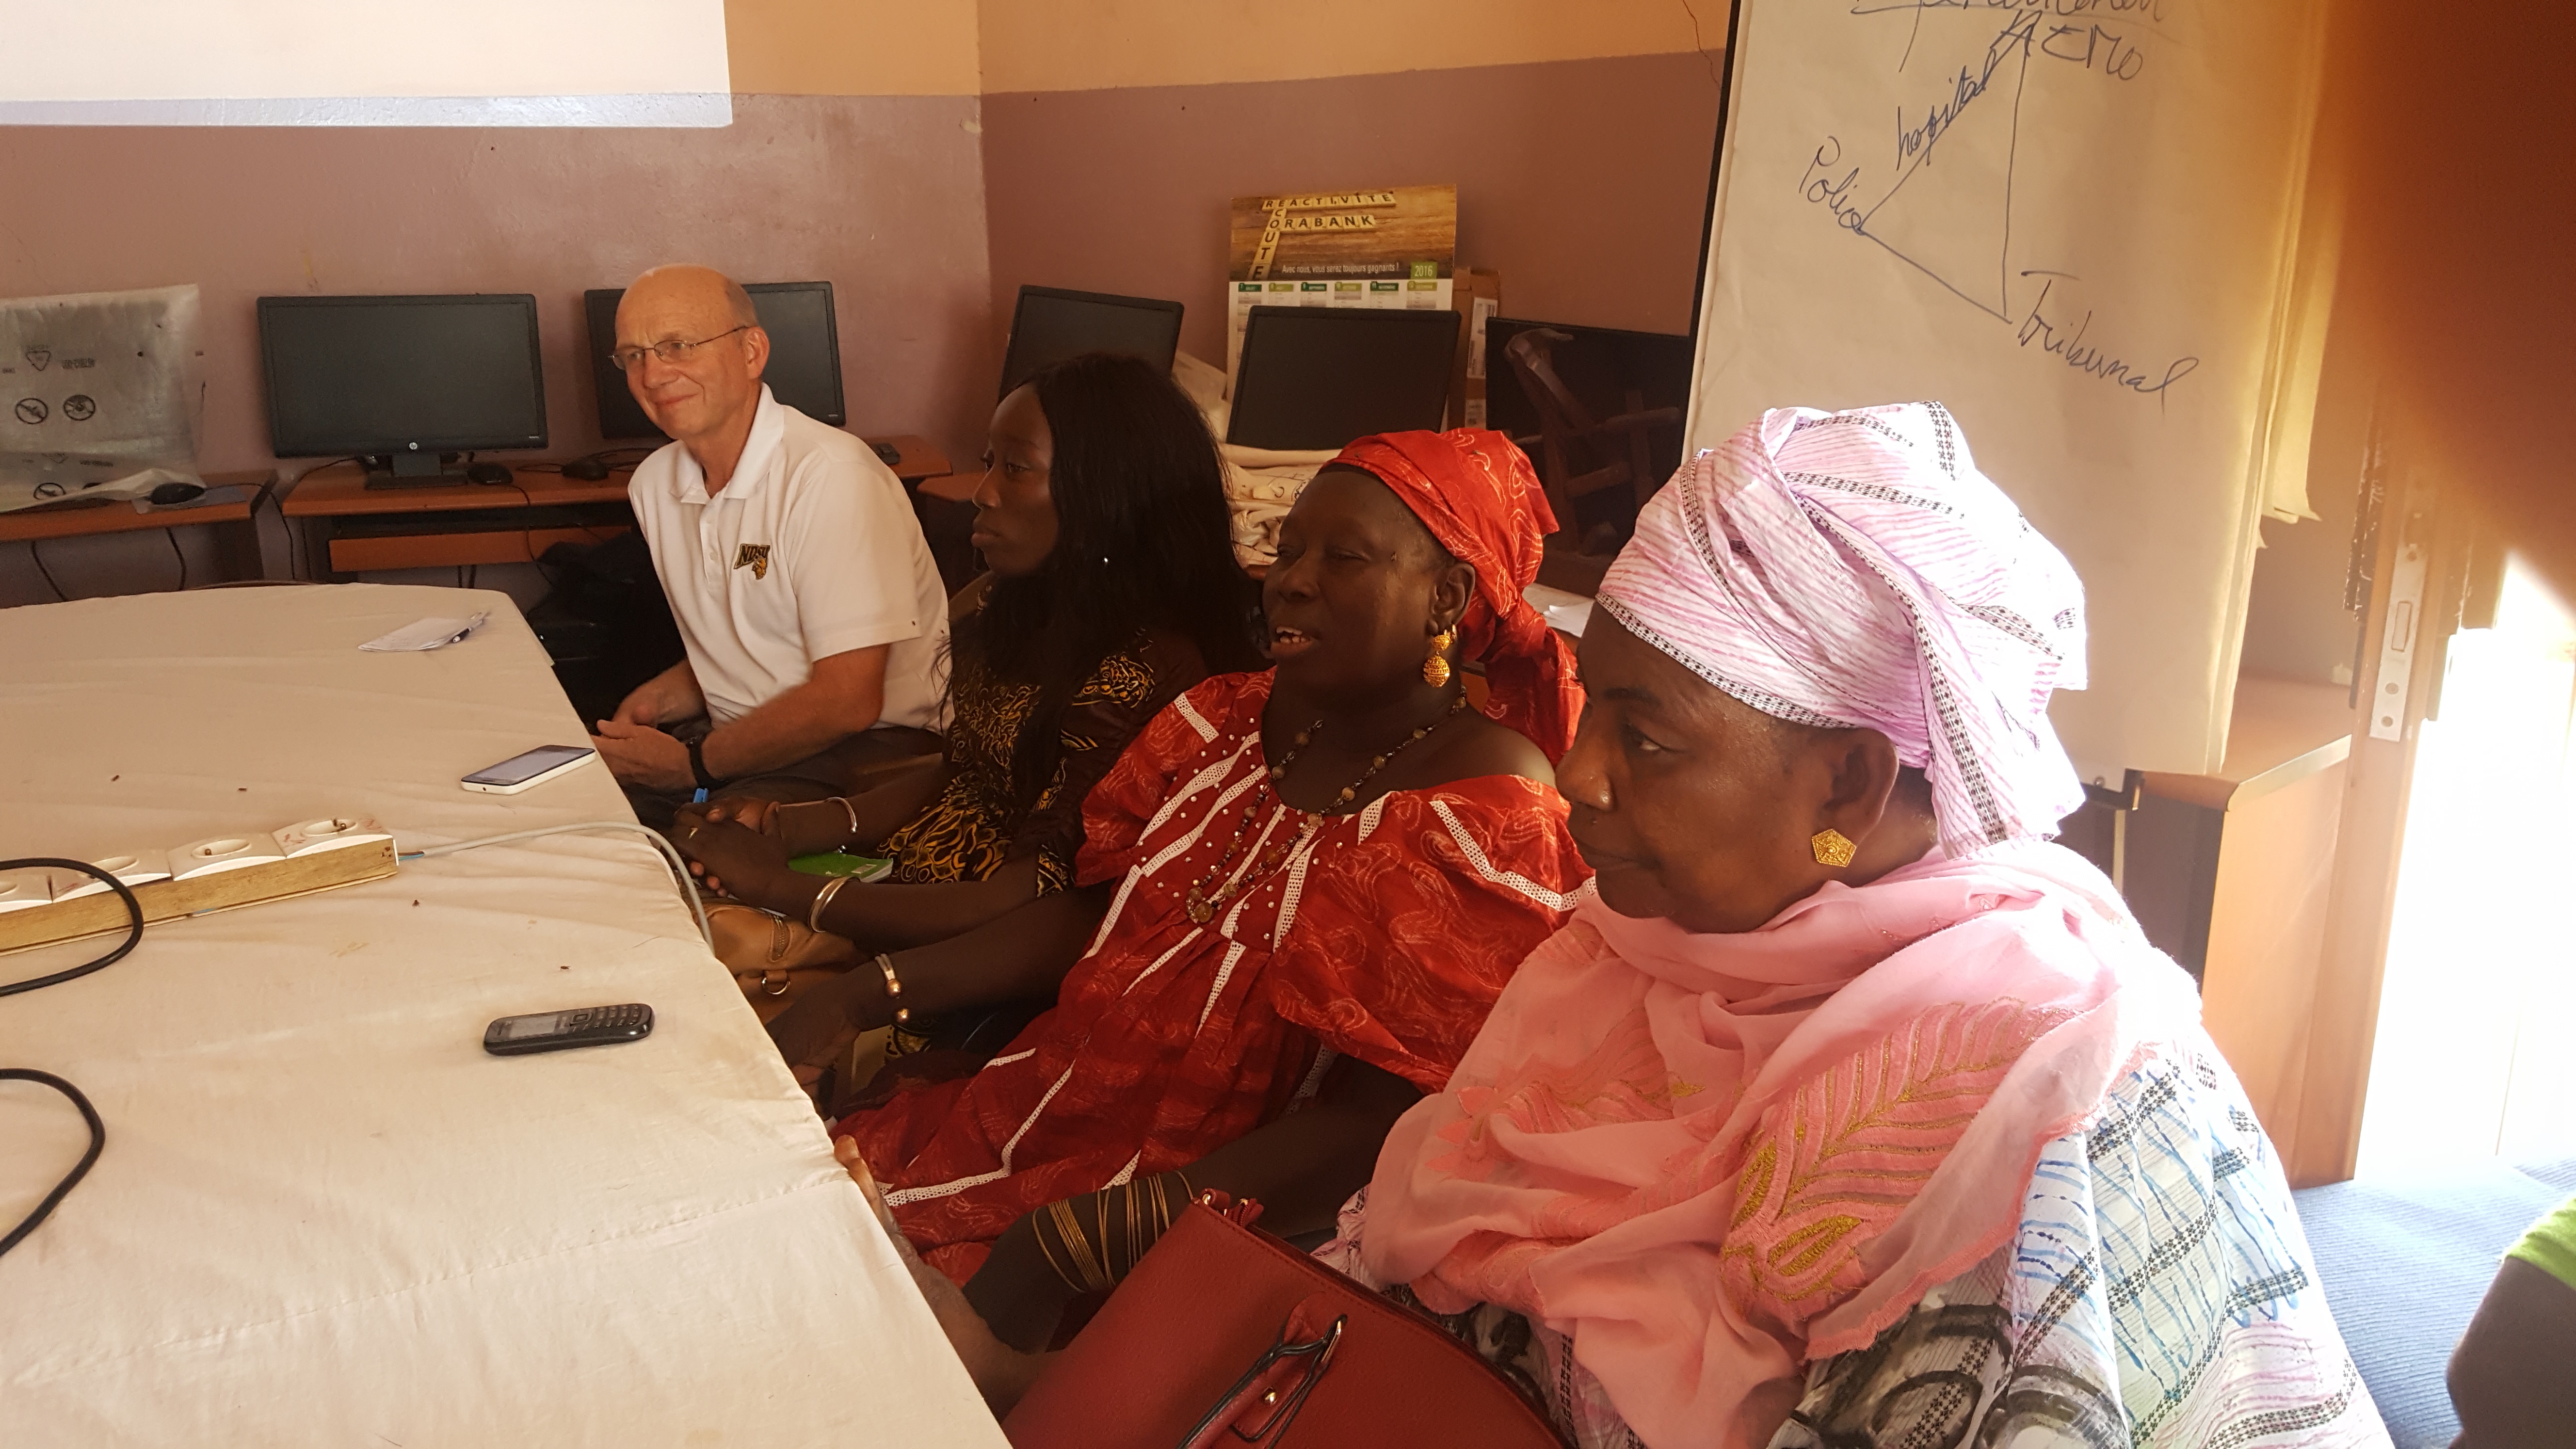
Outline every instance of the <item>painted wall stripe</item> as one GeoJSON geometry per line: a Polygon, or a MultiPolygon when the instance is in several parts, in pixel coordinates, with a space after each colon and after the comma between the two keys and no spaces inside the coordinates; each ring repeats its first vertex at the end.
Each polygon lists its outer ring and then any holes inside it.
{"type": "Polygon", "coordinates": [[[74,100],[0,100],[0,125],[36,126],[345,127],[586,127],[723,128],[733,121],[732,97],[728,92],[543,96],[349,97],[74,100]]]}

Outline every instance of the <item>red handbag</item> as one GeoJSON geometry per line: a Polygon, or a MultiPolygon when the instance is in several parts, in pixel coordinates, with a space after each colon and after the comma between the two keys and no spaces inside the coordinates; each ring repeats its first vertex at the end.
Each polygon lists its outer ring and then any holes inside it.
{"type": "Polygon", "coordinates": [[[1312,1449],[1316,1446],[1474,1446],[1478,1449],[1561,1449],[1546,1421],[1489,1365],[1435,1323],[1368,1290],[1249,1224],[1259,1206],[1210,1191],[1182,1213],[1004,1421],[1003,1428],[1015,1449],[1312,1449]]]}

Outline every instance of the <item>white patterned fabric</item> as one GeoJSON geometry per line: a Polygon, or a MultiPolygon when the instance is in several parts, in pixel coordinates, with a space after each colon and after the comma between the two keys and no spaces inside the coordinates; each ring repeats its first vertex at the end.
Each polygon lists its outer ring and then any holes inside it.
{"type": "Polygon", "coordinates": [[[1904,763],[1928,771],[1944,845],[1952,856],[2014,838],[2047,836],[2082,802],[2081,786],[2045,714],[2052,690],[2085,686],[2083,588],[2064,558],[1976,468],[1954,419],[1936,402],[1830,412],[1775,408],[1716,448],[1694,456],[1641,512],[1634,537],[1605,576],[1597,603],[1624,626],[1740,701],[1778,718],[1824,727],[1869,727],[1889,736],[1904,763]]]}
{"type": "MultiPolygon", "coordinates": [[[[2109,1096],[2097,1121],[2048,1145],[2029,1183],[2016,1239],[1977,1267],[1935,1289],[1870,1345],[1809,1365],[1801,1400],[1768,1449],[1903,1445],[1923,1449],[2010,1445],[2017,1449],[2383,1449],[2391,1442],[2329,1311],[2279,1163],[2214,1046],[2198,1033],[2190,1046],[2133,1070],[2109,1096]]],[[[1435,1316],[1537,1402],[1573,1449],[1640,1449],[1641,1442],[1571,1351],[1571,1339],[1487,1303],[1462,1314],[1435,1316]]],[[[1317,1259],[1383,1291],[1360,1262],[1367,1211],[1365,1192],[1343,1208],[1340,1232],[1317,1259]]]]}
{"type": "Polygon", "coordinates": [[[1812,1367],[1804,1399],[1770,1449],[1819,1449],[1851,1443],[2162,1449],[2339,1449],[2389,1445],[2389,1438],[2329,1311],[2280,1166],[2235,1080],[2205,1036],[2190,1052],[2148,1064],[2120,1084],[2096,1124],[2050,1145],[2033,1176],[2016,1242],[1987,1263],[1936,1291],[1873,1344],[1812,1367]]]}

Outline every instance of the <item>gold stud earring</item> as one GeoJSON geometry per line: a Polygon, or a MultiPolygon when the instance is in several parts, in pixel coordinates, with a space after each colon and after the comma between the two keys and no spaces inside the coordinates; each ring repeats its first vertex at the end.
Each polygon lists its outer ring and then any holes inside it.
{"type": "Polygon", "coordinates": [[[1851,863],[1856,853],[1856,843],[1836,830],[1828,827],[1811,837],[1811,850],[1817,863],[1834,868],[1846,867],[1851,863]]]}
{"type": "Polygon", "coordinates": [[[1446,686],[1452,676],[1452,668],[1445,654],[1454,640],[1454,629],[1444,629],[1431,640],[1429,654],[1422,667],[1422,677],[1426,684],[1436,687],[1446,686]]]}

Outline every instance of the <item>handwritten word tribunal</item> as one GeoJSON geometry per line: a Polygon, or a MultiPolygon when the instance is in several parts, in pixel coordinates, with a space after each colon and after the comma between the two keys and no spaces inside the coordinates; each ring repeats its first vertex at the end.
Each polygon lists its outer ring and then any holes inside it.
{"type": "Polygon", "coordinates": [[[2165,367],[2160,377],[2083,342],[2094,314],[2089,308],[2070,335],[2060,335],[2060,325],[2044,315],[2056,277],[2043,272],[2025,271],[2023,276],[2046,276],[2040,295],[2018,328],[2018,344],[2025,349],[2035,344],[2071,368],[2137,394],[2156,396],[2161,408],[2165,391],[2197,369],[2201,360],[2194,356],[2181,357],[2165,367]]]}

